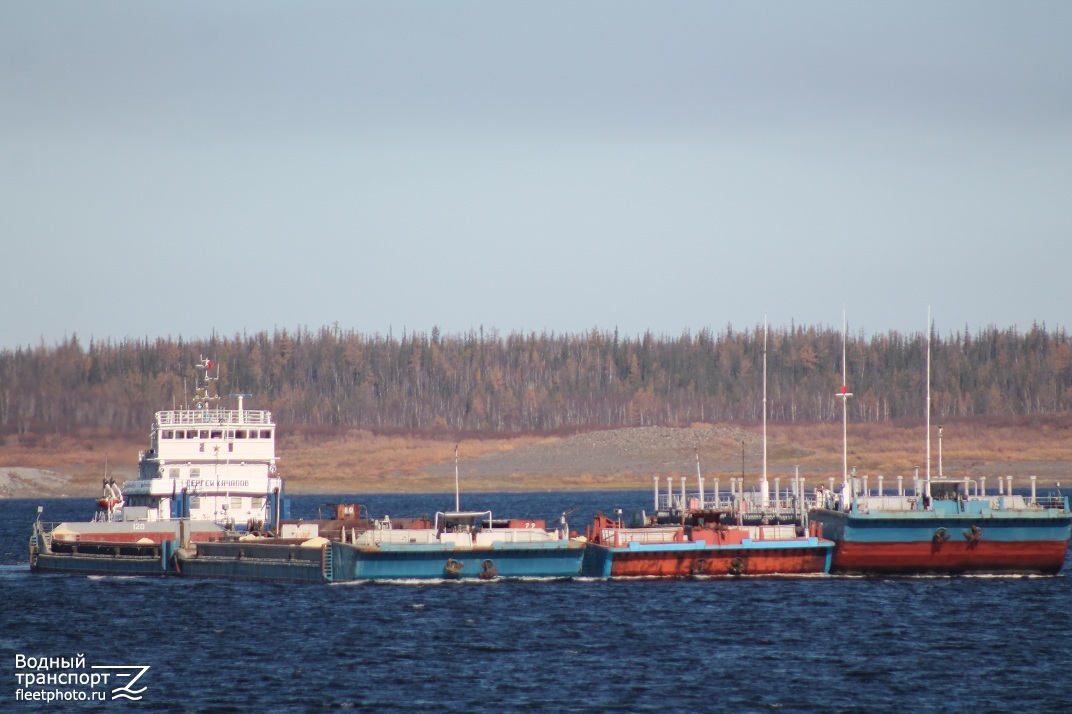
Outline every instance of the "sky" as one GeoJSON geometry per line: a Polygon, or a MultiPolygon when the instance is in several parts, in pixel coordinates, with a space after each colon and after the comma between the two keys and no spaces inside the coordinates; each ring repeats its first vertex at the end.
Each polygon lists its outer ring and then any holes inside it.
{"type": "Polygon", "coordinates": [[[512,2],[42,2],[0,1],[0,347],[165,337],[190,339],[337,325],[364,334],[474,331],[579,333],[596,330],[665,335],[772,325],[841,325],[866,334],[923,331],[929,307],[938,331],[1068,326],[1072,289],[1072,2],[582,1],[512,2]]]}

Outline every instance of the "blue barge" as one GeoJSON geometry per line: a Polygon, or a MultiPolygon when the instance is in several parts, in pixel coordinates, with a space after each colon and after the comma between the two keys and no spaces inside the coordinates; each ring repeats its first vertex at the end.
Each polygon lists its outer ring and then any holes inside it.
{"type": "MultiPolygon", "coordinates": [[[[1056,574],[1063,566],[1072,532],[1072,513],[1067,496],[1026,497],[1009,492],[989,495],[971,492],[972,480],[943,478],[923,482],[924,490],[920,495],[855,495],[850,499],[833,499],[829,494],[808,514],[812,522],[821,526],[823,535],[836,543],[831,572],[867,574],[976,573],[999,574],[1056,574]]],[[[855,490],[855,479],[850,479],[850,488],[855,490]]]]}
{"type": "Polygon", "coordinates": [[[408,579],[442,579],[514,577],[572,577],[580,574],[585,545],[583,540],[571,539],[564,523],[561,529],[547,530],[542,521],[494,521],[491,512],[458,512],[437,512],[432,528],[395,528],[373,527],[348,542],[331,541],[332,581],[337,582],[356,580],[408,579]]]}

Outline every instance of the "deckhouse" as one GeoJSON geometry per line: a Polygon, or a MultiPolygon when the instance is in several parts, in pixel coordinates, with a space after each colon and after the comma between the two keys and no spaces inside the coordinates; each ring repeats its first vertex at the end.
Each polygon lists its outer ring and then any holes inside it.
{"type": "Polygon", "coordinates": [[[270,411],[245,409],[244,394],[235,394],[237,409],[220,409],[218,396],[213,393],[220,371],[213,375],[213,361],[202,358],[197,365],[198,375],[193,404],[183,408],[156,412],[148,450],[139,453],[139,478],[124,483],[122,503],[109,509],[108,520],[149,521],[186,518],[211,521],[231,527],[254,528],[272,520],[273,509],[282,489],[282,480],[276,475],[275,426],[270,411]]]}

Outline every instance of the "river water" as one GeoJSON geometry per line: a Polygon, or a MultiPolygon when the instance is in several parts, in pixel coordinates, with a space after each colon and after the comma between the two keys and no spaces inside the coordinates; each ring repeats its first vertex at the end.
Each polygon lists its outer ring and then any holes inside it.
{"type": "MultiPolygon", "coordinates": [[[[346,710],[376,712],[1072,712],[1068,689],[1072,664],[1072,582],[1064,570],[1058,577],[764,578],[613,582],[592,579],[311,585],[29,574],[26,544],[38,504],[44,506],[44,520],[85,520],[93,511],[91,499],[0,501],[0,711],[293,712],[346,710]],[[141,700],[115,699],[116,682],[130,683],[134,672],[142,672],[129,687],[141,700]],[[81,667],[65,666],[82,655],[81,667]],[[90,677],[109,674],[108,684],[90,677]]],[[[576,507],[570,524],[581,530],[596,510],[650,508],[651,493],[488,494],[463,498],[462,508],[492,509],[496,516],[541,517],[555,523],[558,512],[576,507]]],[[[364,496],[337,497],[296,497],[293,516],[314,517],[319,504],[331,500],[363,501],[374,515],[422,515],[453,506],[451,495],[364,496]]]]}

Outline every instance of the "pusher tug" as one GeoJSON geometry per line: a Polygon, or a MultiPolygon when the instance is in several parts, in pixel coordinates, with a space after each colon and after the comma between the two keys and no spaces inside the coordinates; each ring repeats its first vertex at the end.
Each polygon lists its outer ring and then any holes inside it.
{"type": "Polygon", "coordinates": [[[127,481],[120,490],[113,479],[105,479],[97,512],[90,522],[43,523],[40,509],[30,542],[30,565],[34,572],[70,572],[116,574],[163,574],[171,569],[178,547],[222,540],[227,533],[271,528],[289,515],[281,478],[276,475],[275,428],[270,411],[244,409],[244,395],[237,395],[237,409],[218,408],[219,397],[212,392],[220,374],[211,360],[202,357],[198,362],[194,404],[155,413],[148,450],[140,452],[138,479],[127,481]]]}

